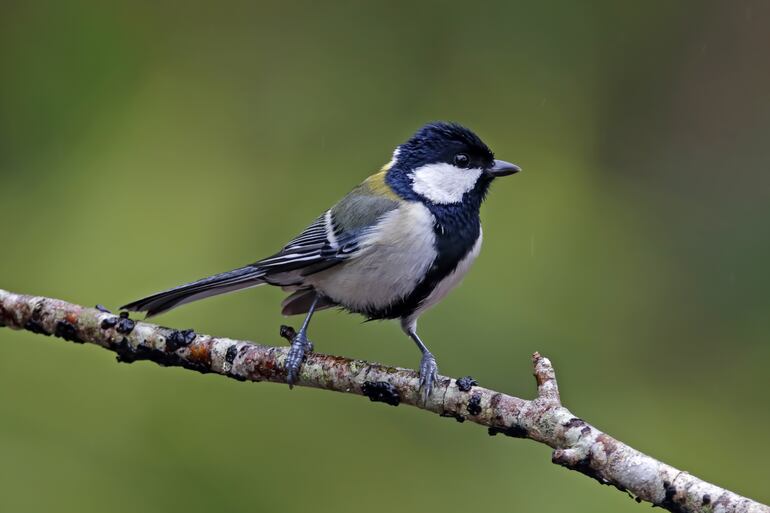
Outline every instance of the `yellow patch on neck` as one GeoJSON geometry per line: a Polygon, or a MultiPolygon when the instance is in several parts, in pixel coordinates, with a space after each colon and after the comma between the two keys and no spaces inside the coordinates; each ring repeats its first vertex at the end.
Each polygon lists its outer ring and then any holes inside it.
{"type": "Polygon", "coordinates": [[[363,183],[374,193],[394,200],[398,200],[400,199],[390,186],[385,181],[386,176],[391,164],[388,163],[377,173],[367,178],[363,183]]]}

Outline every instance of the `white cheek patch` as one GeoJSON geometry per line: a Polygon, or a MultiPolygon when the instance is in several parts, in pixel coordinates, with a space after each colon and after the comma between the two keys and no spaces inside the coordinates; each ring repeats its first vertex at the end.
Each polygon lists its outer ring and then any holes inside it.
{"type": "Polygon", "coordinates": [[[411,176],[413,184],[413,190],[434,203],[443,204],[457,203],[461,202],[464,194],[472,190],[483,171],[477,168],[463,169],[444,163],[437,163],[423,166],[414,170],[411,176]]]}

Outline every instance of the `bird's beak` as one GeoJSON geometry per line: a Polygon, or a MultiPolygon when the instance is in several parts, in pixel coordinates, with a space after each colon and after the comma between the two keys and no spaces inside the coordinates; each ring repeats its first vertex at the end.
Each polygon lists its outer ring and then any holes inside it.
{"type": "Polygon", "coordinates": [[[494,160],[493,166],[486,170],[487,174],[492,177],[500,177],[510,175],[521,171],[520,167],[514,164],[501,160],[494,160]]]}

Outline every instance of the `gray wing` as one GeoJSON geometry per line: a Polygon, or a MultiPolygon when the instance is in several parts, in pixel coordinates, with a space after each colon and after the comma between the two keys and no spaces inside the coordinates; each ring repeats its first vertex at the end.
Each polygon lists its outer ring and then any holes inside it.
{"type": "MultiPolygon", "coordinates": [[[[300,276],[294,275],[295,282],[291,284],[290,275],[282,275],[284,288],[294,292],[282,301],[282,314],[287,315],[306,313],[316,297],[315,290],[302,285],[305,276],[333,266],[348,259],[354,258],[360,249],[363,239],[384,215],[398,207],[400,202],[395,196],[384,196],[375,192],[370,179],[355,188],[336,205],[319,218],[300,235],[288,243],[279,255],[287,253],[297,253],[308,247],[309,252],[320,251],[316,248],[334,247],[337,252],[334,258],[311,264],[300,271],[300,276]]],[[[316,304],[316,311],[335,306],[333,301],[322,296],[316,304]]],[[[296,258],[306,258],[304,255],[296,258]]]]}
{"type": "Polygon", "coordinates": [[[317,219],[308,227],[292,240],[277,253],[269,257],[256,262],[252,266],[262,269],[265,273],[265,281],[273,285],[290,286],[301,284],[305,276],[327,269],[351,257],[357,250],[361,232],[344,232],[335,227],[331,208],[317,219]]]}
{"type": "Polygon", "coordinates": [[[364,182],[348,194],[337,204],[315,220],[312,224],[274,255],[251,265],[265,270],[267,283],[284,286],[295,286],[300,285],[304,277],[329,268],[355,256],[363,238],[376,224],[383,215],[398,207],[399,201],[374,193],[369,186],[368,182],[364,182]]]}

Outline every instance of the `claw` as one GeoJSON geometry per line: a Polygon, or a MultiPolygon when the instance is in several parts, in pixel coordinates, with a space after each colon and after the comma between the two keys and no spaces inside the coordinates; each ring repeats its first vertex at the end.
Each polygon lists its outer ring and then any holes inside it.
{"type": "Polygon", "coordinates": [[[297,380],[301,366],[307,353],[312,352],[313,345],[307,338],[305,334],[301,330],[292,340],[290,348],[285,361],[286,372],[287,372],[286,380],[291,390],[297,380]]]}
{"type": "Polygon", "coordinates": [[[422,357],[420,364],[419,372],[420,378],[419,383],[419,387],[422,393],[422,398],[423,402],[427,402],[432,390],[434,384],[436,384],[438,380],[437,376],[438,370],[436,360],[430,352],[425,352],[422,357]]]}

